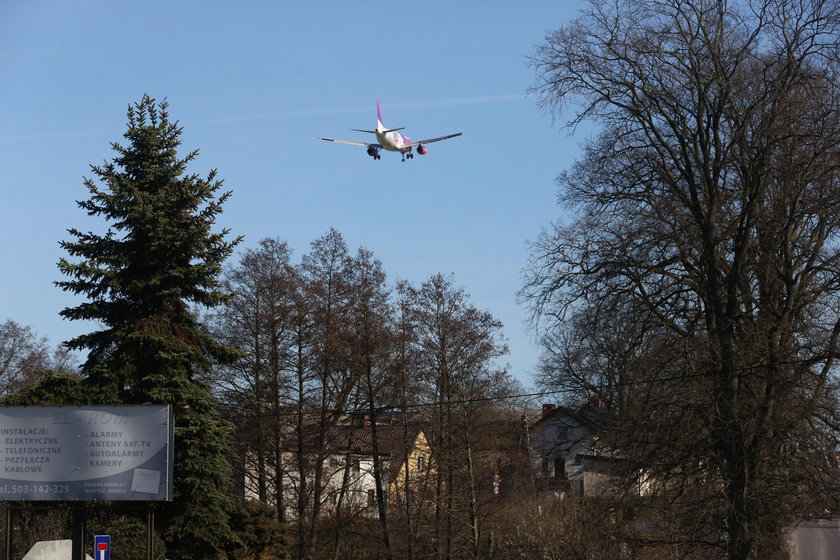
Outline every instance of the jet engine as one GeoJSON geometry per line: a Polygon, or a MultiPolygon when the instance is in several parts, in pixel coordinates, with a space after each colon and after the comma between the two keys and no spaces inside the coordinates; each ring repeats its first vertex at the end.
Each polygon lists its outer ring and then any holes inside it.
{"type": "Polygon", "coordinates": [[[380,158],[379,153],[379,149],[373,146],[369,146],[367,149],[367,154],[375,159],[379,159],[380,158]]]}
{"type": "Polygon", "coordinates": [[[423,155],[427,154],[428,150],[427,146],[419,145],[417,147],[417,153],[421,154],[419,155],[423,155]]]}

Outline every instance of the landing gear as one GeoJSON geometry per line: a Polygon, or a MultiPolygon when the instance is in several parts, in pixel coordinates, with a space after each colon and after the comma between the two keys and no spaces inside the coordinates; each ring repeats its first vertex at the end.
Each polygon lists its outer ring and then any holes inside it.
{"type": "Polygon", "coordinates": [[[413,159],[414,155],[413,153],[409,152],[407,153],[403,153],[402,156],[402,161],[405,162],[407,158],[408,159],[413,159]]]}

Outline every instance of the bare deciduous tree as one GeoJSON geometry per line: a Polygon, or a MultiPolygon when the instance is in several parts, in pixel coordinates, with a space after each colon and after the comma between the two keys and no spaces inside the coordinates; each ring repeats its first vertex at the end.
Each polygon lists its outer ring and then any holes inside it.
{"type": "Polygon", "coordinates": [[[840,226],[838,31],[838,4],[830,1],[594,0],[580,18],[550,35],[532,58],[539,77],[534,89],[548,110],[578,102],[571,126],[590,118],[601,127],[577,164],[559,177],[563,199],[578,215],[569,225],[557,225],[534,244],[533,262],[522,294],[546,321],[555,354],[546,364],[555,381],[585,389],[606,387],[607,404],[627,422],[620,452],[638,462],[637,474],[658,466],[652,489],[682,503],[703,504],[703,511],[689,507],[694,528],[666,538],[695,539],[699,546],[720,547],[734,560],[779,549],[781,525],[802,514],[804,487],[817,481],[820,462],[837,447],[835,360],[840,323],[840,254],[837,243],[840,226]],[[606,333],[619,330],[636,343],[631,349],[606,333]]]}
{"type": "Polygon", "coordinates": [[[311,327],[301,356],[305,361],[299,369],[298,421],[295,426],[297,445],[295,465],[300,486],[297,496],[298,558],[305,558],[318,547],[318,523],[321,516],[329,474],[327,470],[328,432],[337,424],[348,407],[357,384],[350,365],[348,338],[352,292],[351,258],[345,241],[338,231],[333,229],[312,242],[310,252],[303,256],[299,271],[302,280],[300,312],[311,327]]]}
{"type": "Polygon", "coordinates": [[[0,397],[24,388],[36,382],[39,373],[48,370],[58,371],[64,373],[73,373],[73,357],[65,347],[51,350],[46,337],[39,337],[31,327],[23,325],[13,320],[8,319],[0,324],[0,397]]]}
{"type": "Polygon", "coordinates": [[[473,448],[477,436],[473,433],[478,423],[478,411],[490,405],[486,398],[501,395],[512,385],[506,372],[498,369],[496,360],[507,353],[507,346],[501,334],[501,323],[488,312],[479,310],[471,304],[465,291],[455,286],[452,279],[437,273],[418,287],[402,284],[400,288],[410,317],[418,369],[417,374],[425,385],[426,398],[434,403],[431,416],[432,452],[435,459],[435,512],[433,522],[435,553],[440,560],[462,557],[478,558],[483,537],[477,492],[473,448]]]}
{"type": "Polygon", "coordinates": [[[276,239],[262,239],[257,249],[245,251],[237,266],[226,271],[223,288],[234,295],[210,321],[217,338],[232,346],[245,350],[245,357],[233,364],[218,368],[214,379],[222,401],[238,427],[239,450],[246,462],[245,483],[261,502],[275,503],[279,520],[285,521],[285,508],[282,484],[284,469],[281,445],[293,419],[287,415],[291,390],[291,362],[295,352],[296,305],[295,298],[299,285],[295,269],[290,263],[290,251],[286,243],[276,239]]]}
{"type": "Polygon", "coordinates": [[[380,454],[380,445],[378,432],[379,412],[393,392],[396,379],[392,375],[396,341],[394,329],[394,310],[390,301],[390,292],[386,283],[386,276],[380,261],[376,260],[370,251],[360,249],[351,265],[353,290],[350,337],[350,364],[354,372],[353,377],[358,380],[361,408],[365,411],[370,423],[376,508],[385,560],[393,558],[389,529],[386,491],[388,483],[380,454]]]}

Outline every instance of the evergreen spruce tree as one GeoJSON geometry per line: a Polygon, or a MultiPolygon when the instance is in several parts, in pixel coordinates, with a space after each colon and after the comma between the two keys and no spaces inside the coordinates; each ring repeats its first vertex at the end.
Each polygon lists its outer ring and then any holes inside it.
{"type": "Polygon", "coordinates": [[[201,327],[190,307],[215,307],[227,297],[217,280],[224,262],[240,239],[228,240],[230,231],[212,232],[215,221],[231,192],[217,193],[223,184],[212,170],[206,178],[187,173],[187,166],[197,155],[197,150],[180,159],[177,154],[182,128],[169,118],[166,101],[158,103],[147,95],[128,108],[127,144],[111,143],[117,155],[109,162],[91,168],[102,187],[92,179],[84,179],[91,198],[77,203],[88,215],[103,218],[108,230],[102,235],[70,228],[73,240],[60,243],[73,260],[61,259],[58,267],[69,279],[55,283],[64,290],[87,297],[85,302],[60,312],[66,319],[95,321],[101,328],[68,341],[69,348],[89,351],[83,367],[84,383],[97,391],[99,402],[134,404],[174,404],[175,411],[174,501],[159,508],[158,530],[171,554],[180,559],[213,558],[236,544],[228,523],[233,501],[227,490],[231,479],[229,425],[221,420],[208,390],[195,377],[215,361],[225,363],[237,358],[237,351],[215,341],[201,327]]]}

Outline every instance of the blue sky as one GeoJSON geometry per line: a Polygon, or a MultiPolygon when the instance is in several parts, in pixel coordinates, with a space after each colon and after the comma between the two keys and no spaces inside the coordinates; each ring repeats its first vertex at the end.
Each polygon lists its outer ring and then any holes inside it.
{"type": "Polygon", "coordinates": [[[540,353],[526,322],[528,312],[515,301],[528,255],[527,242],[562,214],[556,202],[555,176],[575,160],[581,139],[571,137],[525,94],[535,75],[525,59],[549,32],[574,16],[582,1],[336,2],[9,1],[0,2],[0,162],[3,199],[0,205],[0,320],[8,318],[30,326],[54,344],[91,329],[89,325],[62,321],[57,312],[81,301],[53,286],[67,228],[101,230],[74,203],[88,197],[82,181],[90,166],[113,158],[109,142],[121,140],[127,106],[146,94],[169,101],[171,115],[183,124],[183,151],[201,150],[192,170],[204,175],[214,167],[234,193],[218,223],[245,237],[242,248],[254,247],[263,236],[285,239],[299,257],[332,226],[342,233],[352,250],[364,245],[381,260],[391,280],[423,281],[435,272],[451,273],[476,306],[502,320],[511,351],[507,359],[513,374],[527,385],[540,353]],[[428,155],[402,163],[398,154],[384,153],[380,161],[371,160],[362,148],[318,141],[318,135],[364,141],[366,136],[348,129],[375,127],[375,99],[381,99],[384,122],[418,140],[463,130],[462,137],[430,145],[428,155]]]}

